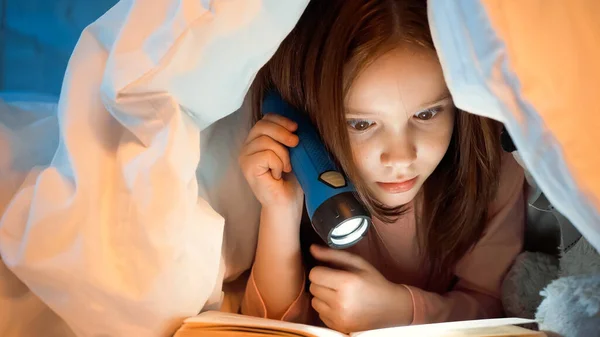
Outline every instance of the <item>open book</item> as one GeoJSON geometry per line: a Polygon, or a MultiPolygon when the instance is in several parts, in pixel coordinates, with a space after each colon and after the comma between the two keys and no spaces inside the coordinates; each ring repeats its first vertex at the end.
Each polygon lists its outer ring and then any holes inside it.
{"type": "Polygon", "coordinates": [[[420,325],[382,329],[353,333],[348,335],[329,329],[312,326],[279,321],[214,311],[207,311],[197,316],[186,319],[180,329],[175,333],[174,337],[262,337],[271,336],[294,337],[379,337],[388,336],[411,337],[527,337],[546,337],[544,333],[523,328],[518,326],[523,324],[534,323],[532,320],[516,318],[492,319],[420,325]]]}

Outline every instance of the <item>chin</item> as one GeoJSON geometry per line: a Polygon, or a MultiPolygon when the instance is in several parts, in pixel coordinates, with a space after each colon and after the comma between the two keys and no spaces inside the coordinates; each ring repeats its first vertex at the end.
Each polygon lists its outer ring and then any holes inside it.
{"type": "Polygon", "coordinates": [[[408,204],[413,201],[417,193],[411,190],[404,193],[393,194],[389,193],[381,193],[381,192],[377,194],[377,199],[384,204],[389,207],[396,207],[408,204]]]}

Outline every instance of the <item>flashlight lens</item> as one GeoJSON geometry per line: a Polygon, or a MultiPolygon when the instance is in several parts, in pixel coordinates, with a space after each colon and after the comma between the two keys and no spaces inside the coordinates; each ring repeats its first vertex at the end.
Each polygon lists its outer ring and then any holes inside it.
{"type": "Polygon", "coordinates": [[[354,218],[346,221],[340,224],[332,231],[331,235],[335,237],[342,237],[350,234],[360,227],[362,224],[364,220],[363,218],[354,218]]]}
{"type": "Polygon", "coordinates": [[[369,226],[369,220],[365,218],[354,218],[346,221],[337,226],[332,232],[330,238],[332,243],[338,246],[344,246],[353,243],[361,238],[369,226]]]}

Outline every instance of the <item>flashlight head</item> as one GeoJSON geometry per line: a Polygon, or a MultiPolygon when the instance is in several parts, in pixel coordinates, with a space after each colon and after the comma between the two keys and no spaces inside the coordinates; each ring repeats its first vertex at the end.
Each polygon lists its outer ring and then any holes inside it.
{"type": "Polygon", "coordinates": [[[372,221],[368,212],[358,200],[353,192],[345,192],[334,195],[326,200],[314,211],[311,221],[314,229],[324,242],[332,248],[339,249],[343,249],[352,246],[361,240],[367,233],[372,221]]]}

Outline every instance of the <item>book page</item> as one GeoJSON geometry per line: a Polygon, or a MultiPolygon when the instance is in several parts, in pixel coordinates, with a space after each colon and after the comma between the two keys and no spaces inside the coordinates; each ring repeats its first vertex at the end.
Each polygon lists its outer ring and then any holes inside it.
{"type": "Polygon", "coordinates": [[[197,323],[191,323],[178,330],[173,337],[268,337],[312,337],[315,335],[309,335],[303,332],[295,332],[279,330],[267,330],[260,328],[256,328],[241,326],[236,327],[228,326],[203,326],[199,328],[193,325],[197,323]]]}
{"type": "Polygon", "coordinates": [[[285,322],[276,320],[266,319],[236,314],[214,311],[207,311],[193,317],[188,318],[184,321],[183,328],[189,327],[194,328],[210,327],[210,329],[216,329],[219,327],[244,327],[253,328],[250,330],[262,329],[266,331],[273,331],[280,330],[284,332],[294,331],[303,336],[334,337],[348,337],[347,335],[331,330],[319,327],[294,323],[285,322]]]}
{"type": "Polygon", "coordinates": [[[516,326],[501,326],[499,327],[475,328],[460,330],[451,330],[439,337],[547,337],[543,332],[541,332],[530,330],[516,326]]]}
{"type": "MultiPolygon", "coordinates": [[[[500,318],[496,319],[491,319],[464,321],[441,323],[417,325],[382,329],[353,333],[350,337],[381,337],[385,336],[420,337],[470,336],[488,336],[481,333],[486,330],[493,332],[495,328],[503,327],[513,325],[519,325],[531,323],[535,323],[534,320],[518,318],[500,318]],[[469,335],[463,332],[472,329],[471,333],[478,333],[469,335]],[[460,332],[464,334],[456,334],[460,332]]],[[[504,336],[498,335],[496,331],[496,336],[504,336]]],[[[494,334],[490,334],[489,336],[494,336],[494,334]]]]}

